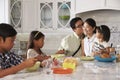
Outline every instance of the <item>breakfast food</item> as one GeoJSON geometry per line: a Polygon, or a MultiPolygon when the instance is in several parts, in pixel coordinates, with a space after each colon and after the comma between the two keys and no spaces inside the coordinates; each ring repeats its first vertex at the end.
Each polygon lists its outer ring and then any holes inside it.
{"type": "Polygon", "coordinates": [[[101,56],[99,57],[104,58],[110,58],[111,57],[109,53],[103,53],[99,55],[101,56]]]}
{"type": "Polygon", "coordinates": [[[64,61],[66,63],[75,63],[76,66],[78,63],[77,59],[72,57],[67,57],[69,58],[65,58],[64,61]]]}
{"type": "Polygon", "coordinates": [[[116,61],[116,62],[120,62],[120,54],[115,55],[117,56],[116,61]]]}
{"type": "Polygon", "coordinates": [[[63,68],[70,68],[74,70],[78,64],[78,62],[76,58],[70,57],[68,57],[64,59],[63,64],[62,63],[63,68]]]}
{"type": "Polygon", "coordinates": [[[56,74],[69,74],[73,72],[73,69],[69,68],[53,68],[53,73],[56,74]]]}

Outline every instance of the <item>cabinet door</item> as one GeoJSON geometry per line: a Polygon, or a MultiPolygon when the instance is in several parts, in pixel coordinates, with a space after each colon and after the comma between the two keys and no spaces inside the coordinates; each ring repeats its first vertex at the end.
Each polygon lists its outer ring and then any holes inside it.
{"type": "Polygon", "coordinates": [[[92,10],[101,9],[104,5],[104,0],[76,0],[76,13],[79,13],[92,10]]]}
{"type": "Polygon", "coordinates": [[[55,13],[53,15],[53,1],[40,1],[39,5],[39,9],[40,13],[39,11],[40,19],[40,23],[39,21],[40,25],[40,28],[47,29],[53,28],[53,17],[55,13]]]}
{"type": "Polygon", "coordinates": [[[39,18],[38,22],[39,20],[40,29],[44,31],[44,30],[47,31],[45,30],[54,31],[60,31],[60,29],[66,29],[64,28],[68,29],[69,27],[69,23],[71,16],[71,10],[73,10],[73,7],[71,5],[71,0],[60,0],[62,1],[58,0],[46,0],[42,1],[40,0],[39,3],[39,11],[38,16],[39,14],[39,18]]]}
{"type": "Polygon", "coordinates": [[[57,5],[58,14],[57,15],[57,24],[58,28],[68,28],[69,26],[69,22],[71,15],[71,2],[70,1],[66,2],[65,1],[61,2],[58,2],[57,5]]]}
{"type": "Polygon", "coordinates": [[[113,9],[120,10],[120,0],[106,0],[106,7],[109,9],[113,9]]]}
{"type": "Polygon", "coordinates": [[[10,24],[18,30],[18,33],[20,31],[21,27],[22,14],[22,10],[21,7],[22,9],[22,4],[21,0],[10,0],[10,24]]]}

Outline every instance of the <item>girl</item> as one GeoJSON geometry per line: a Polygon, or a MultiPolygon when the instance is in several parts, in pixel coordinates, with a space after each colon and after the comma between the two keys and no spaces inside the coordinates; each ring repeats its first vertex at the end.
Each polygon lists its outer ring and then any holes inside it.
{"type": "Polygon", "coordinates": [[[40,48],[42,48],[44,44],[44,38],[45,38],[44,34],[38,31],[32,31],[30,35],[29,42],[28,40],[28,45],[27,58],[35,57],[36,58],[40,61],[42,61],[49,58],[49,56],[47,56],[42,52],[40,48]]]}
{"type": "Polygon", "coordinates": [[[94,56],[101,53],[109,53],[109,48],[110,48],[108,44],[108,42],[110,38],[110,28],[109,30],[108,26],[104,25],[102,25],[96,28],[96,36],[95,43],[94,41],[92,52],[93,50],[93,56],[94,56]]]}
{"type": "Polygon", "coordinates": [[[86,37],[82,40],[82,56],[92,56],[92,46],[94,42],[95,38],[95,33],[96,23],[94,19],[90,18],[89,18],[85,20],[83,27],[83,31],[86,37]]]}

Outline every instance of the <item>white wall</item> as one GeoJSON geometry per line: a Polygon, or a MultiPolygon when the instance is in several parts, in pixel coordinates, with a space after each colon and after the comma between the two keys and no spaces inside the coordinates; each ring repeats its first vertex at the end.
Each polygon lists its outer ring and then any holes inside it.
{"type": "Polygon", "coordinates": [[[4,4],[4,0],[0,0],[0,23],[4,22],[5,21],[4,17],[5,17],[4,4]]]}
{"type": "Polygon", "coordinates": [[[9,22],[8,19],[8,0],[0,0],[0,23],[8,23],[9,22]]]}

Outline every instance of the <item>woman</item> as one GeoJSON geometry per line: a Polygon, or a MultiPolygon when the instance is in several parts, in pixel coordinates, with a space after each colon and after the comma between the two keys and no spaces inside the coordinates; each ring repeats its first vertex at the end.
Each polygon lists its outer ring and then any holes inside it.
{"type": "Polygon", "coordinates": [[[95,40],[95,36],[94,32],[95,34],[96,23],[94,19],[90,18],[89,18],[85,20],[83,27],[83,31],[86,36],[82,41],[82,56],[92,56],[92,47],[95,40]]]}

